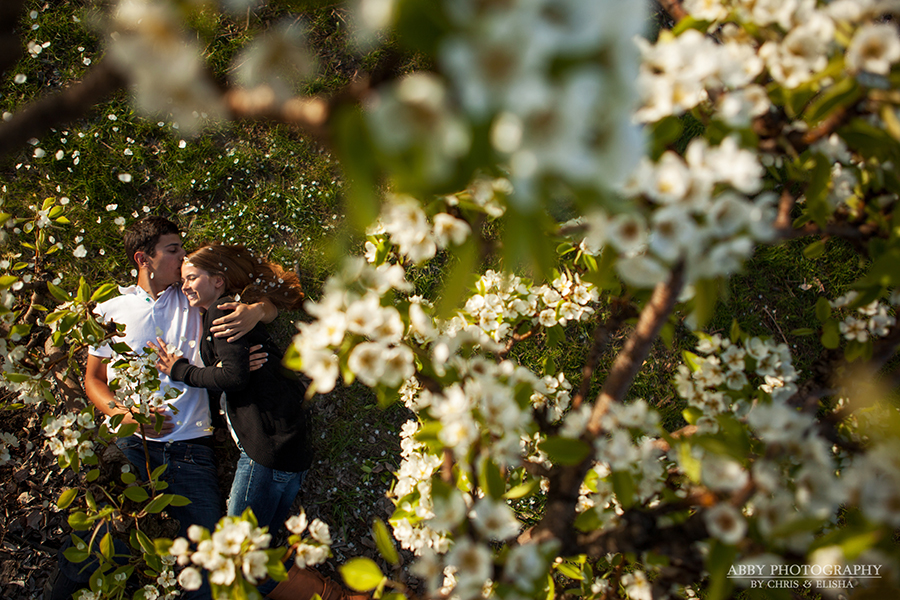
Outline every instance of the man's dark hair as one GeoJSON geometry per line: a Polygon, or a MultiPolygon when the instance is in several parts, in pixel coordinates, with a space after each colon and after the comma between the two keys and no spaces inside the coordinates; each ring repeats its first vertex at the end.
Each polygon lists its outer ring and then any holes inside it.
{"type": "Polygon", "coordinates": [[[161,236],[168,234],[181,234],[178,226],[166,218],[158,216],[148,216],[133,223],[125,229],[123,241],[128,259],[133,265],[137,266],[134,256],[137,251],[142,251],[152,257],[155,253],[155,248],[161,236]]]}

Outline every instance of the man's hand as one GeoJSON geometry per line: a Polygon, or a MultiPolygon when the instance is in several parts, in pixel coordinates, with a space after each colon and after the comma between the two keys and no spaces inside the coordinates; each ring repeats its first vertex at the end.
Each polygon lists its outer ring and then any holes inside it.
{"type": "Polygon", "coordinates": [[[262,314],[258,305],[249,305],[237,302],[229,302],[219,306],[224,310],[232,309],[232,312],[215,320],[210,330],[217,338],[226,337],[229,343],[236,341],[251,330],[260,321],[262,314]]]}
{"type": "Polygon", "coordinates": [[[235,302],[224,303],[219,306],[224,310],[234,311],[214,321],[210,331],[218,338],[227,338],[226,341],[230,343],[239,339],[254,328],[258,322],[271,323],[277,316],[277,309],[268,299],[264,298],[260,301],[251,305],[235,302]]]}

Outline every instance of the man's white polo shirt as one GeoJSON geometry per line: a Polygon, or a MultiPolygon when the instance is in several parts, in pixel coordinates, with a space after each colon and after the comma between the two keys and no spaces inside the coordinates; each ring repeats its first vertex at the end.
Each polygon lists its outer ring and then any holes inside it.
{"type": "MultiPolygon", "coordinates": [[[[157,336],[170,345],[176,345],[192,365],[203,366],[199,351],[202,319],[199,309],[192,308],[178,285],[171,286],[161,293],[155,302],[141,286],[134,285],[129,287],[120,287],[121,295],[98,305],[95,312],[101,320],[111,320],[125,325],[124,337],[115,338],[114,342],[125,342],[134,352],[142,353],[148,342],[157,342],[157,336]]],[[[175,427],[169,434],[152,439],[161,442],[186,440],[211,435],[211,426],[208,395],[206,389],[189,387],[180,382],[173,381],[167,376],[160,374],[161,387],[166,386],[179,390],[181,394],[170,403],[179,411],[172,418],[175,427]]],[[[92,355],[103,358],[112,358],[115,354],[108,345],[90,349],[92,355]]],[[[107,375],[112,379],[109,365],[107,375]]]]}

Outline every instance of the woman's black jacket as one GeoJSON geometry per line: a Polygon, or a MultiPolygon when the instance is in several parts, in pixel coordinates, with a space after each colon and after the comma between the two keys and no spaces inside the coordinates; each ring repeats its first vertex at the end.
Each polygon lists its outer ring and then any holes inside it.
{"type": "Polygon", "coordinates": [[[234,301],[229,297],[222,297],[204,315],[200,350],[204,364],[216,366],[200,367],[192,365],[185,359],[178,360],[172,367],[171,378],[194,387],[208,388],[213,406],[218,405],[219,392],[226,392],[226,404],[229,420],[244,450],[251,459],[267,468],[298,473],[309,468],[312,458],[308,436],[308,418],[303,406],[306,387],[296,374],[282,366],[282,353],[271,339],[264,325],[260,323],[246,335],[231,343],[210,333],[212,322],[231,311],[224,311],[219,307],[222,303],[234,301]],[[262,351],[268,352],[268,360],[259,370],[249,370],[249,347],[262,343],[262,351]]]}

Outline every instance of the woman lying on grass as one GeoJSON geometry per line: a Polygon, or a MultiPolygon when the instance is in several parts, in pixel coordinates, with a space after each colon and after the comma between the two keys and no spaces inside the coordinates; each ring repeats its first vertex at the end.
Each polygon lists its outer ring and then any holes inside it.
{"type": "Polygon", "coordinates": [[[297,309],[303,298],[298,277],[273,263],[256,258],[243,246],[207,245],[190,254],[182,265],[183,290],[191,305],[204,311],[200,351],[205,367],[194,366],[185,359],[169,353],[164,340],[159,339],[157,368],[174,379],[195,387],[207,388],[214,403],[220,391],[228,427],[241,452],[227,505],[228,516],[240,516],[247,507],[252,508],[260,527],[267,526],[273,535],[282,527],[311,462],[311,453],[307,437],[307,420],[303,406],[305,386],[294,373],[284,368],[281,363],[282,355],[261,323],[243,337],[232,342],[210,335],[212,322],[227,313],[221,306],[238,298],[245,302],[252,298],[267,297],[280,309],[297,309]],[[258,370],[249,370],[249,347],[260,343],[270,359],[258,370]]]}

